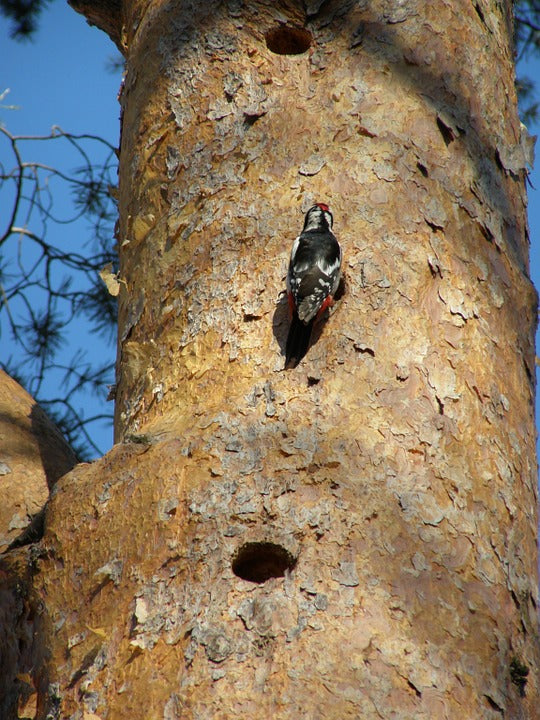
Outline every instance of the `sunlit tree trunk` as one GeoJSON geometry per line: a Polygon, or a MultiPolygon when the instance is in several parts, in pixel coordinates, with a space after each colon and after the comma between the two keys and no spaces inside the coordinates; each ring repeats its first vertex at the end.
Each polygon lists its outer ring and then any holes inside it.
{"type": "Polygon", "coordinates": [[[349,718],[536,718],[539,705],[536,549],[536,475],[533,416],[536,297],[529,278],[525,183],[526,141],[515,107],[509,2],[400,2],[396,0],[309,2],[126,2],[120,8],[112,3],[72,3],[115,37],[127,56],[120,161],[120,294],[116,447],[98,463],[79,466],[59,482],[49,505],[30,595],[35,606],[35,678],[39,717],[116,719],[349,718]],[[345,281],[341,296],[298,369],[283,372],[283,348],[288,326],[284,279],[290,245],[302,226],[303,214],[316,200],[329,203],[343,248],[345,281]]]}

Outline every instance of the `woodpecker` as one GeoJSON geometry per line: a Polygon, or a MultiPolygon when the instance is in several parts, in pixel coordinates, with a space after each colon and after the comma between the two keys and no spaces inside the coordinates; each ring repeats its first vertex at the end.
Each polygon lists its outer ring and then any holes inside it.
{"type": "Polygon", "coordinates": [[[285,369],[296,367],[307,351],[314,323],[333,302],[333,297],[340,282],[342,250],[332,231],[333,217],[327,204],[317,203],[306,212],[303,230],[293,243],[287,277],[287,289],[289,305],[292,315],[286,346],[286,354],[285,369]]]}

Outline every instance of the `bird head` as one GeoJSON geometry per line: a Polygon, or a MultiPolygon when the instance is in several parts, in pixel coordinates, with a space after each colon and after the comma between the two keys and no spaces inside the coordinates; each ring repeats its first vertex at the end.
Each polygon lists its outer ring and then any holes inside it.
{"type": "Polygon", "coordinates": [[[303,231],[314,230],[331,230],[333,225],[333,217],[328,205],[324,203],[317,203],[308,210],[306,214],[303,231]]]}

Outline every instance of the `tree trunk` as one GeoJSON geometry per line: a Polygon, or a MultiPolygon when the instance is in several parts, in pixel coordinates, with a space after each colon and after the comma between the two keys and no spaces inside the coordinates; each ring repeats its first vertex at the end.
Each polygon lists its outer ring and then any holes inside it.
{"type": "Polygon", "coordinates": [[[35,549],[43,531],[43,511],[49,492],[60,477],[75,466],[77,459],[57,428],[42,409],[23,388],[0,369],[0,554],[0,653],[0,718],[7,719],[34,716],[36,707],[36,693],[33,679],[30,673],[34,664],[33,631],[33,618],[36,606],[29,598],[35,549]]]}
{"type": "Polygon", "coordinates": [[[344,718],[530,718],[538,717],[540,657],[537,618],[535,433],[533,424],[536,297],[528,275],[524,150],[513,85],[510,2],[418,2],[396,0],[308,2],[125,2],[114,24],[127,55],[120,164],[120,309],[116,430],[118,445],[97,464],[80,465],[56,485],[29,595],[37,607],[35,620],[38,717],[122,719],[344,718]],[[308,354],[296,370],[282,371],[288,316],[283,290],[289,249],[314,201],[328,202],[344,254],[344,288],[331,316],[320,325],[308,354]]]}

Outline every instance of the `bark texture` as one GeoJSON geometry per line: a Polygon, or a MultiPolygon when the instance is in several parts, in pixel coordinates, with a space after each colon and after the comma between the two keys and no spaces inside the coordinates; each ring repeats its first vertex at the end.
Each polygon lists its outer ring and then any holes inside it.
{"type": "Polygon", "coordinates": [[[33,560],[37,552],[33,545],[42,534],[44,507],[54,483],[76,464],[76,457],[57,428],[27,392],[4,372],[0,369],[0,553],[10,550],[0,558],[0,718],[34,717],[36,706],[36,691],[31,672],[34,665],[35,651],[33,632],[33,617],[37,603],[30,600],[33,560]]]}
{"type": "Polygon", "coordinates": [[[78,462],[75,455],[56,426],[50,420],[44,411],[22,387],[0,369],[0,554],[29,528],[32,520],[43,508],[48,498],[49,492],[58,478],[68,472],[78,462]]]}
{"type": "Polygon", "coordinates": [[[33,588],[43,602],[35,627],[48,654],[39,667],[39,717],[189,720],[248,718],[535,719],[539,706],[536,548],[536,474],[533,418],[536,297],[529,278],[524,176],[526,153],[514,95],[509,2],[382,1],[230,2],[127,2],[122,7],[128,68],[123,95],[119,236],[121,278],[116,447],[97,464],[78,467],[55,487],[33,588]],[[313,201],[329,202],[345,258],[345,291],[303,362],[293,371],[282,372],[288,318],[282,293],[289,247],[313,201]]]}

